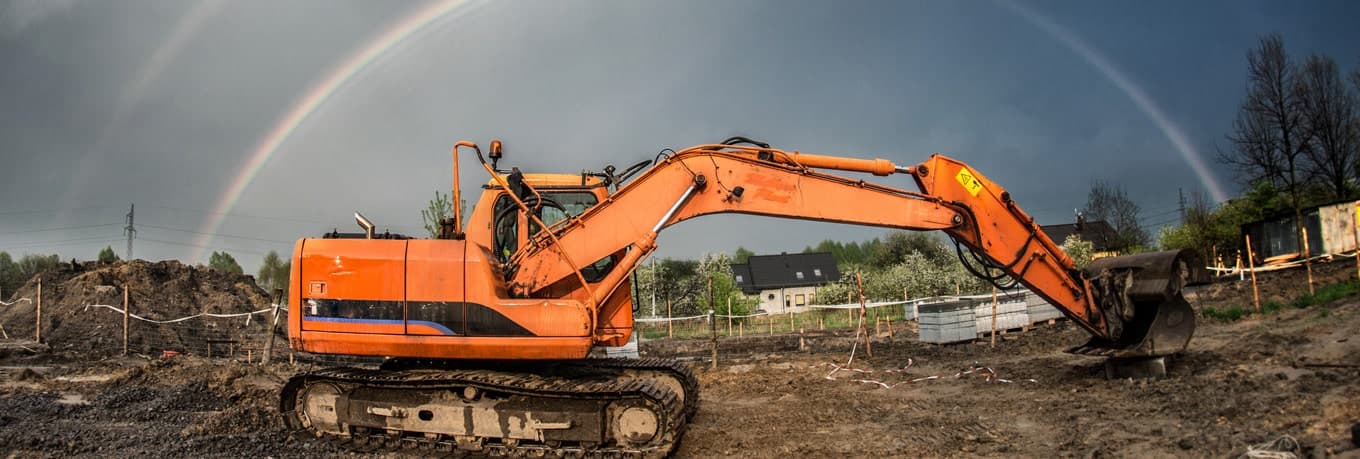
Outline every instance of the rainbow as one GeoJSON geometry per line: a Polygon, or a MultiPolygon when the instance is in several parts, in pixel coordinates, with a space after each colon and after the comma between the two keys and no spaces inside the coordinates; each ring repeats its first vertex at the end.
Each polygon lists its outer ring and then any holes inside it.
{"type": "Polygon", "coordinates": [[[300,125],[358,74],[416,34],[442,19],[456,17],[452,13],[464,14],[485,2],[481,0],[442,0],[430,4],[404,17],[379,34],[370,42],[349,55],[322,79],[310,87],[259,142],[249,155],[246,162],[235,176],[201,228],[191,260],[203,260],[204,253],[223,222],[253,179],[272,156],[300,125]]]}
{"type": "Polygon", "coordinates": [[[1215,202],[1222,202],[1228,200],[1228,195],[1208,167],[1203,157],[1191,143],[1181,129],[1172,123],[1170,119],[1148,94],[1130,78],[1122,72],[1106,57],[1070,31],[1043,15],[1017,2],[1005,0],[997,0],[1001,5],[1009,9],[1043,31],[1078,55],[1095,68],[1127,96],[1143,113],[1147,115],[1162,132],[1208,191],[1215,202]]]}
{"type": "Polygon", "coordinates": [[[63,202],[73,202],[83,195],[92,175],[101,168],[95,159],[102,153],[129,111],[136,107],[145,94],[151,83],[155,82],[181,52],[203,23],[215,16],[226,2],[222,0],[204,0],[178,19],[170,33],[153,52],[139,69],[131,84],[124,87],[116,100],[112,114],[99,131],[94,143],[81,161],[76,162],[75,174],[64,198],[63,202]]]}

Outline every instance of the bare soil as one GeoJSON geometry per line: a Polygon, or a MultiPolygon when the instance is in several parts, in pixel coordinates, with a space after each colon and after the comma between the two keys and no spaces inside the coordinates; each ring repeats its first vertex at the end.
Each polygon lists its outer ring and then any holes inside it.
{"type": "MultiPolygon", "coordinates": [[[[808,332],[800,344],[797,335],[723,340],[717,370],[701,359],[692,359],[702,382],[703,402],[678,451],[677,457],[850,457],[872,456],[919,457],[1217,457],[1242,455],[1249,447],[1288,435],[1298,441],[1300,455],[1360,457],[1351,440],[1351,427],[1360,417],[1360,298],[1352,297],[1334,303],[1223,322],[1202,318],[1189,352],[1168,361],[1169,378],[1143,381],[1105,379],[1101,359],[1064,354],[1063,349],[1085,341],[1085,333],[1065,322],[1000,336],[994,349],[987,342],[942,346],[917,343],[909,326],[899,326],[894,336],[876,335],[871,358],[858,346],[853,367],[872,373],[842,371],[827,379],[831,363],[846,364],[854,338],[843,333],[808,332]],[[959,376],[954,375],[972,368],[990,368],[959,376]],[[853,379],[881,381],[892,388],[853,379]]],[[[54,359],[48,354],[0,357],[0,449],[13,457],[359,457],[318,443],[294,439],[285,433],[276,409],[278,388],[292,374],[308,367],[277,364],[262,367],[231,360],[181,356],[168,359],[122,358],[54,359]]],[[[1192,304],[1251,305],[1250,285],[1216,284],[1194,294],[1192,304]]],[[[1307,290],[1303,269],[1262,275],[1263,287],[1287,300],[1307,290]]],[[[691,357],[707,355],[705,340],[647,342],[642,346],[649,354],[691,357]]],[[[1317,267],[1318,278],[1340,280],[1354,274],[1353,260],[1317,267]]]]}

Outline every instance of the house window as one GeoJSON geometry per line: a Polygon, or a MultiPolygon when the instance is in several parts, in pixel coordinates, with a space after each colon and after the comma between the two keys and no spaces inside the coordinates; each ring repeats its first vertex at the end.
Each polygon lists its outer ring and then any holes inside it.
{"type": "Polygon", "coordinates": [[[769,300],[773,300],[775,299],[775,295],[772,293],[768,295],[767,299],[769,300]]]}
{"type": "Polygon", "coordinates": [[[739,275],[735,275],[735,281],[738,283],[742,283],[743,281],[743,276],[739,275]]]}
{"type": "Polygon", "coordinates": [[[795,297],[795,305],[800,306],[802,306],[806,304],[806,298],[804,294],[797,294],[795,297]]]}
{"type": "Polygon", "coordinates": [[[804,273],[800,271],[799,271],[795,273],[797,279],[799,280],[803,280],[804,278],[804,273]]]}
{"type": "Polygon", "coordinates": [[[814,276],[818,277],[822,277],[822,271],[819,269],[821,268],[814,268],[813,273],[814,271],[814,276]]]}

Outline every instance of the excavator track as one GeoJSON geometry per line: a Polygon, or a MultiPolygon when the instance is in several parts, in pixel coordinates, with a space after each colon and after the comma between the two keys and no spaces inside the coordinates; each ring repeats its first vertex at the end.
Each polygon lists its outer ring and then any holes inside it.
{"type": "Polygon", "coordinates": [[[318,437],[356,452],[414,450],[424,454],[462,456],[533,457],[667,457],[677,444],[697,406],[697,385],[689,369],[677,363],[656,359],[630,361],[610,359],[569,362],[501,362],[497,365],[462,362],[402,360],[385,362],[383,369],[331,368],[295,376],[283,387],[280,409],[288,423],[299,435],[318,437]]]}
{"type": "Polygon", "coordinates": [[[393,371],[421,368],[428,369],[458,369],[481,368],[542,374],[556,374],[579,375],[583,373],[604,372],[616,377],[625,377],[645,380],[668,386],[679,395],[683,401],[687,421],[697,412],[700,398],[698,380],[689,366],[673,359],[651,358],[632,359],[620,358],[593,358],[582,360],[546,362],[535,361],[531,363],[519,362],[484,362],[472,361],[400,358],[402,359],[389,359],[382,364],[381,369],[393,371]]]}

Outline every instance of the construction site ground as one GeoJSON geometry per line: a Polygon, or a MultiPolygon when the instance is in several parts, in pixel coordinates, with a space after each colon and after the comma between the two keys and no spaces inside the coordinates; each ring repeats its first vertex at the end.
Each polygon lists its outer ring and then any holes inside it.
{"type": "MultiPolygon", "coordinates": [[[[849,334],[809,331],[800,342],[797,336],[723,338],[717,370],[708,366],[706,340],[648,342],[642,346],[646,354],[690,357],[701,381],[703,401],[676,454],[680,457],[848,457],[871,456],[926,457],[1217,457],[1242,455],[1250,447],[1288,436],[1300,443],[1303,455],[1360,456],[1351,442],[1351,428],[1360,418],[1360,299],[1353,296],[1335,302],[1223,322],[1203,318],[1188,352],[1169,361],[1169,377],[1156,380],[1106,380],[1100,359],[1062,353],[1066,347],[1082,343],[1087,335],[1067,321],[999,336],[994,349],[987,340],[945,346],[917,343],[909,323],[874,338],[872,358],[859,345],[852,367],[873,372],[839,371],[829,379],[833,364],[846,365],[854,339],[849,334]]],[[[262,367],[224,358],[206,359],[197,356],[80,358],[69,351],[56,354],[11,352],[0,358],[0,451],[10,457],[365,457],[287,435],[275,407],[279,388],[289,376],[308,367],[278,363],[262,367]]],[[[1233,282],[1203,288],[1191,303],[1252,307],[1250,283],[1233,282]]],[[[1286,300],[1307,291],[1304,269],[1262,274],[1262,293],[1286,300]]],[[[1339,281],[1356,274],[1349,260],[1318,267],[1319,283],[1339,281]]]]}

